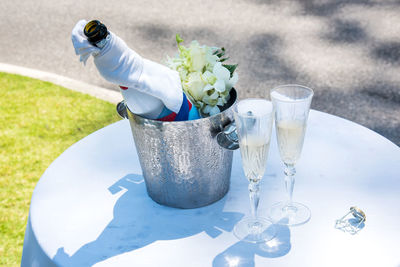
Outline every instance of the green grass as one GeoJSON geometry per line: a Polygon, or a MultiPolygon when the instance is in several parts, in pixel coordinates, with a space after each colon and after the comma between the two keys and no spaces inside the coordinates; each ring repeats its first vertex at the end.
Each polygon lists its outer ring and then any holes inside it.
{"type": "Polygon", "coordinates": [[[24,235],[28,215],[31,196],[35,186],[40,177],[53,160],[72,144],[95,131],[118,120],[114,105],[90,96],[68,90],[50,83],[15,75],[0,73],[0,266],[19,266],[21,258],[24,235]]]}

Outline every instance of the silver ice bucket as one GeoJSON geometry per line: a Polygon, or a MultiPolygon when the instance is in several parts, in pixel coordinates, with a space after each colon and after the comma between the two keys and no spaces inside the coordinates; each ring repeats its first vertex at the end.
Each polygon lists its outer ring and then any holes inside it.
{"type": "Polygon", "coordinates": [[[130,110],[120,103],[117,108],[119,114],[129,119],[134,140],[143,174],[148,194],[153,200],[163,205],[180,208],[195,208],[208,205],[219,200],[229,191],[233,152],[223,148],[217,143],[217,135],[228,125],[233,121],[233,113],[232,108],[237,98],[236,90],[232,89],[230,95],[230,99],[221,113],[205,118],[188,121],[165,122],[147,119],[134,114],[130,110]]]}

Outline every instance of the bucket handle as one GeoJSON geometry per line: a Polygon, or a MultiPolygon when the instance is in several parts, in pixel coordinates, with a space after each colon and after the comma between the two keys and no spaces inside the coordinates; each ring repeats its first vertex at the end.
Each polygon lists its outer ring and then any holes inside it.
{"type": "Polygon", "coordinates": [[[127,107],[125,101],[123,100],[117,104],[116,109],[119,116],[123,119],[128,119],[127,107]]]}
{"type": "MultiPolygon", "coordinates": [[[[239,148],[238,135],[237,137],[236,126],[235,121],[232,121],[224,127],[222,131],[221,131],[216,135],[217,143],[222,147],[229,150],[235,150],[239,148]]],[[[116,110],[119,116],[123,119],[128,119],[128,115],[126,103],[123,101],[119,102],[116,107],[116,110]]]]}
{"type": "Polygon", "coordinates": [[[235,150],[239,148],[239,143],[237,134],[235,121],[231,121],[230,123],[223,128],[223,130],[216,135],[217,141],[218,144],[222,147],[229,150],[235,150]]]}

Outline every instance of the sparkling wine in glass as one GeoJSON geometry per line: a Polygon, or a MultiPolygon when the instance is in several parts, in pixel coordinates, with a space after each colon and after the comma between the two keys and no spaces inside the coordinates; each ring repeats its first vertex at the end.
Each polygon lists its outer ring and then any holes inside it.
{"type": "Polygon", "coordinates": [[[313,95],[313,90],[304,86],[296,85],[284,85],[272,89],[270,94],[275,110],[275,122],[278,145],[280,156],[285,166],[284,171],[287,196],[287,201],[276,203],[272,206],[268,213],[271,220],[277,223],[292,226],[304,224],[310,219],[311,213],[308,207],[300,203],[292,201],[292,197],[294,185],[295,165],[300,157],[303,145],[309,111],[311,102],[313,95]]]}
{"type": "Polygon", "coordinates": [[[236,224],[234,228],[234,232],[235,236],[244,241],[254,243],[265,242],[272,239],[275,236],[276,230],[273,224],[267,219],[257,216],[257,211],[259,200],[259,192],[260,182],[265,172],[269,148],[273,118],[273,107],[271,102],[263,99],[246,99],[237,103],[234,109],[234,113],[242,160],[242,164],[245,175],[249,182],[249,192],[251,208],[251,216],[246,217],[236,224]]]}
{"type": "Polygon", "coordinates": [[[264,174],[266,166],[267,159],[269,148],[270,143],[265,141],[263,137],[253,136],[248,136],[246,139],[239,141],[243,168],[245,175],[249,181],[259,182],[264,174]]]}
{"type": "Polygon", "coordinates": [[[278,145],[282,161],[286,164],[295,164],[299,158],[301,153],[303,144],[306,126],[305,122],[301,121],[296,121],[285,120],[279,121],[276,125],[278,145]]]}

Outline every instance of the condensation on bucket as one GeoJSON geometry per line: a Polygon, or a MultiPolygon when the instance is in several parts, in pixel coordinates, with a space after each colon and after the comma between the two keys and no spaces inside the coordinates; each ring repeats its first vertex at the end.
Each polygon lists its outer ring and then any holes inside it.
{"type": "Polygon", "coordinates": [[[216,135],[233,120],[232,107],[237,98],[236,91],[232,88],[230,100],[225,110],[220,113],[210,117],[188,121],[165,122],[146,119],[136,115],[127,110],[133,136],[146,185],[148,195],[155,201],[163,205],[180,208],[195,208],[205,206],[221,199],[229,191],[233,152],[219,146],[216,139],[216,135]]]}

